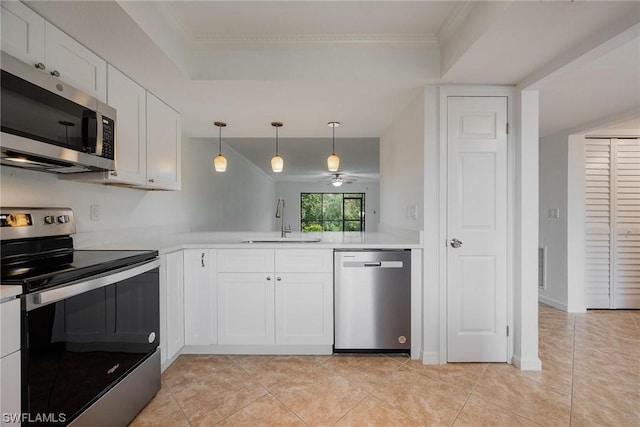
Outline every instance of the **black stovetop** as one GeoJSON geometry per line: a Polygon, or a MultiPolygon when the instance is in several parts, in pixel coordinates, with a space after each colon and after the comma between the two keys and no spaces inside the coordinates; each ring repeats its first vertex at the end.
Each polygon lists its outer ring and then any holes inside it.
{"type": "Polygon", "coordinates": [[[3,259],[0,284],[5,285],[21,285],[25,293],[52,287],[91,277],[105,274],[120,268],[136,264],[153,259],[158,256],[158,252],[150,250],[71,250],[49,255],[39,259],[22,260],[20,261],[3,259]]]}

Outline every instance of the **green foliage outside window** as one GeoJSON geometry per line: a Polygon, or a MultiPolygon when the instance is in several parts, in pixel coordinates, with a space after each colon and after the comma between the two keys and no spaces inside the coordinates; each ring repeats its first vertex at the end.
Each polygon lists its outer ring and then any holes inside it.
{"type": "Polygon", "coordinates": [[[364,231],[364,193],[301,193],[301,226],[303,232],[334,231],[364,231]]]}

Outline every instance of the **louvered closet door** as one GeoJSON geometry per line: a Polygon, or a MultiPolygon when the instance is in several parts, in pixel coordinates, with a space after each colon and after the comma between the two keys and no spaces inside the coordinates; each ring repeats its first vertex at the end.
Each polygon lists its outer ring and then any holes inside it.
{"type": "Polygon", "coordinates": [[[586,250],[585,259],[585,301],[587,308],[610,308],[611,271],[610,267],[612,254],[610,221],[611,199],[610,190],[611,148],[610,139],[605,140],[588,140],[586,149],[585,170],[585,204],[586,218],[585,225],[586,237],[585,246],[586,250]]]}
{"type": "Polygon", "coordinates": [[[586,218],[585,297],[587,308],[640,308],[640,139],[590,139],[587,143],[585,168],[586,218]]]}
{"type": "Polygon", "coordinates": [[[615,276],[612,297],[613,308],[640,308],[640,139],[614,139],[611,144],[615,152],[616,164],[615,185],[615,241],[615,276]]]}

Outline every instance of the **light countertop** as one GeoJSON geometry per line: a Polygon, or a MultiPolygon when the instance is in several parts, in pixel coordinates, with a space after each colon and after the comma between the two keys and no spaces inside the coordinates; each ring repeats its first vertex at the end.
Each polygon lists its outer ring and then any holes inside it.
{"type": "Polygon", "coordinates": [[[160,254],[172,252],[184,249],[263,248],[301,249],[305,248],[346,249],[418,249],[423,247],[417,232],[415,237],[403,237],[391,234],[375,232],[335,232],[313,233],[291,233],[286,236],[292,240],[288,241],[257,243],[242,243],[243,240],[274,238],[280,238],[280,232],[188,232],[186,233],[177,233],[159,237],[124,241],[105,245],[95,244],[83,249],[106,249],[139,250],[149,249],[158,250],[160,254]],[[294,239],[305,237],[320,238],[320,242],[295,242],[294,239]]]}
{"type": "Polygon", "coordinates": [[[22,286],[18,285],[0,285],[0,301],[4,301],[6,299],[12,299],[21,294],[22,294],[22,286]]]}

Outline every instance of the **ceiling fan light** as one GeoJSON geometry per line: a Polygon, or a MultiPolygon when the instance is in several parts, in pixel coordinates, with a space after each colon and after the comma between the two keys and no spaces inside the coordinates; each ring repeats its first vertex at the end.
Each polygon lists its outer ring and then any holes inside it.
{"type": "Polygon", "coordinates": [[[327,162],[328,170],[334,172],[339,171],[340,159],[335,153],[333,153],[327,158],[327,162]]]}
{"type": "Polygon", "coordinates": [[[227,167],[227,160],[220,152],[214,159],[213,163],[216,172],[225,172],[227,167]]]}
{"type": "Polygon", "coordinates": [[[283,168],[284,162],[283,158],[279,155],[277,154],[271,159],[271,163],[272,171],[276,173],[282,172],[283,168]]]}
{"type": "Polygon", "coordinates": [[[342,180],[334,180],[332,183],[332,184],[334,187],[338,187],[342,186],[343,182],[342,180]]]}

